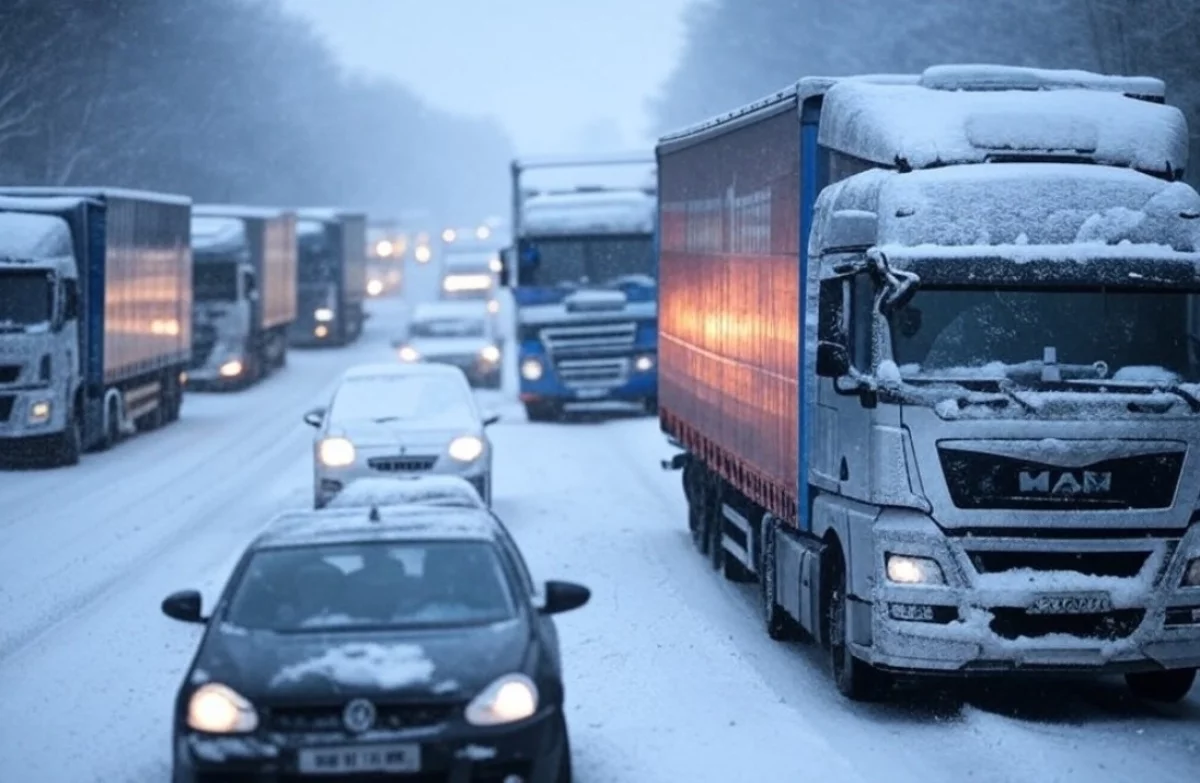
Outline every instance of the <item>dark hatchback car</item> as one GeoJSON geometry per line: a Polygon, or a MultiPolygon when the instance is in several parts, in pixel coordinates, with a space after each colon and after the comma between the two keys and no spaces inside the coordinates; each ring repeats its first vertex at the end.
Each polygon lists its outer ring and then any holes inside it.
{"type": "Polygon", "coordinates": [[[590,599],[588,588],[564,581],[535,587],[516,544],[497,518],[482,509],[395,506],[288,513],[278,518],[246,549],[210,616],[203,616],[201,593],[190,589],[167,596],[161,608],[171,618],[208,626],[175,702],[174,783],[390,780],[417,783],[570,783],[572,773],[558,635],[551,615],[580,607],[590,599]]]}

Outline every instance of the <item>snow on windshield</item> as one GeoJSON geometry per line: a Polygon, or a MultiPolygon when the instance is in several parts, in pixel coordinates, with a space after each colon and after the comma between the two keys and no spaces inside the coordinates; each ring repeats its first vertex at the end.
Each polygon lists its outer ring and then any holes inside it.
{"type": "Polygon", "coordinates": [[[64,219],[51,215],[16,212],[0,212],[0,257],[30,260],[72,256],[73,248],[69,227],[64,219]]]}
{"type": "Polygon", "coordinates": [[[422,542],[378,542],[265,549],[254,554],[232,595],[226,621],[239,628],[283,632],[356,628],[397,629],[409,627],[496,623],[512,617],[515,609],[495,546],[485,541],[426,541],[422,542]]]}
{"type": "MultiPolygon", "coordinates": [[[[1122,243],[1187,252],[1196,246],[1196,216],[1200,216],[1200,195],[1185,183],[1169,183],[1135,171],[1082,164],[1033,164],[967,165],[888,176],[879,191],[879,235],[882,245],[923,246],[1069,245],[1074,244],[1114,245],[1122,243]]],[[[883,180],[878,176],[862,180],[866,186],[876,186],[883,180]]]]}
{"type": "Polygon", "coordinates": [[[1114,92],[1096,90],[994,91],[969,92],[933,90],[918,86],[873,84],[856,80],[845,80],[833,85],[825,96],[819,133],[821,145],[885,166],[894,166],[899,158],[915,168],[952,163],[981,163],[996,153],[1011,154],[1049,152],[1077,155],[1083,152],[1102,163],[1159,172],[1169,165],[1172,170],[1183,170],[1187,163],[1189,136],[1186,118],[1176,107],[1133,99],[1114,92]]]}
{"type": "Polygon", "coordinates": [[[397,374],[345,379],[334,397],[331,415],[334,421],[350,421],[392,419],[406,421],[424,419],[469,421],[474,419],[471,396],[463,380],[447,373],[428,374],[423,373],[410,375],[397,374]]]}

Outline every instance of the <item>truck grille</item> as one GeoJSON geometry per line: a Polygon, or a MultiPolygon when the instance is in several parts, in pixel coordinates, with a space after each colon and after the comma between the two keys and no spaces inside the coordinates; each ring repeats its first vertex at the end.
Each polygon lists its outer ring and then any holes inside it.
{"type": "Polygon", "coordinates": [[[393,456],[389,457],[374,457],[367,460],[368,466],[375,470],[395,473],[428,471],[432,469],[437,460],[437,456],[393,456]]]}
{"type": "Polygon", "coordinates": [[[207,362],[216,344],[217,336],[215,327],[208,325],[195,326],[193,331],[191,368],[193,369],[204,366],[207,362]]]}
{"type": "Polygon", "coordinates": [[[0,395],[0,421],[8,421],[15,403],[15,396],[11,395],[0,395]]]}
{"type": "Polygon", "coordinates": [[[631,353],[635,345],[637,326],[635,322],[623,321],[622,322],[579,325],[566,325],[547,327],[540,329],[540,339],[548,354],[555,357],[618,355],[631,353]]]}
{"type": "Polygon", "coordinates": [[[565,386],[576,389],[597,388],[606,388],[622,384],[628,376],[629,358],[616,358],[614,359],[562,359],[555,362],[556,372],[565,386]]]}
{"type": "Polygon", "coordinates": [[[972,564],[980,574],[993,574],[1016,570],[1025,570],[1049,572],[1073,572],[1088,576],[1116,578],[1131,578],[1138,575],[1150,557],[1150,551],[1088,552],[1054,551],[1011,551],[1005,550],[983,551],[973,551],[968,548],[967,553],[972,564]]]}
{"type": "Polygon", "coordinates": [[[1171,508],[1185,458],[1182,451],[1125,457],[1106,460],[1081,468],[1069,469],[1049,464],[991,454],[939,447],[939,456],[953,504],[960,509],[987,510],[1145,510],[1171,508]]]}
{"type": "Polygon", "coordinates": [[[1139,609],[1123,609],[1101,614],[1067,615],[1029,615],[1024,609],[1006,608],[993,608],[988,610],[994,615],[989,628],[1001,638],[1015,640],[1021,637],[1037,638],[1055,634],[1064,634],[1080,638],[1113,641],[1129,637],[1141,625],[1146,611],[1139,609]]]}
{"type": "MultiPolygon", "coordinates": [[[[345,705],[290,706],[270,709],[267,722],[272,730],[288,733],[335,732],[345,731],[342,714],[345,705]]],[[[437,703],[377,705],[376,727],[383,730],[398,730],[434,726],[449,720],[459,708],[456,704],[437,703]]]]}
{"type": "Polygon", "coordinates": [[[15,383],[18,379],[20,375],[22,367],[21,365],[0,365],[0,384],[8,384],[15,383]]]}

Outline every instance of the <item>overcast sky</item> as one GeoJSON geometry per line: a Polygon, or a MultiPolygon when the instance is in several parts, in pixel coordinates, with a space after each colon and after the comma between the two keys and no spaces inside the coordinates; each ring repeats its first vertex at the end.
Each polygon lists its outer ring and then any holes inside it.
{"type": "Polygon", "coordinates": [[[522,154],[574,152],[581,146],[650,145],[644,105],[674,65],[682,41],[681,11],[693,0],[604,0],[600,2],[573,2],[569,0],[284,0],[285,5],[311,18],[345,62],[351,68],[395,76],[435,106],[455,111],[495,116],[506,126],[522,154]]]}

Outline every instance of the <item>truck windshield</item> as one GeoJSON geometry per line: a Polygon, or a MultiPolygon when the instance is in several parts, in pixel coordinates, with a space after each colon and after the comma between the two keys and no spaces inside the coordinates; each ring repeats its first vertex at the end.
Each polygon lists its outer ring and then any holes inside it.
{"type": "Polygon", "coordinates": [[[197,256],[193,268],[194,301],[201,302],[226,301],[235,301],[238,296],[238,265],[235,261],[223,260],[202,260],[197,256]]]}
{"type": "Polygon", "coordinates": [[[555,238],[541,238],[530,242],[529,247],[535,248],[541,262],[531,275],[522,274],[531,285],[550,286],[588,283],[604,285],[626,275],[653,276],[655,264],[653,240],[652,235],[631,235],[627,236],[611,236],[555,238]]]}
{"type": "Polygon", "coordinates": [[[323,236],[303,235],[298,244],[298,279],[301,284],[330,283],[336,281],[336,257],[330,245],[323,236]]]}
{"type": "Polygon", "coordinates": [[[1108,377],[1119,381],[1200,382],[1200,308],[1196,294],[1174,290],[1062,289],[996,288],[921,289],[909,304],[889,317],[894,359],[907,379],[940,377],[1010,377],[1021,382],[1017,368],[1041,364],[1045,348],[1054,347],[1059,365],[1081,367],[1082,377],[1108,377]]]}
{"type": "Polygon", "coordinates": [[[30,326],[50,322],[53,312],[54,292],[51,275],[46,271],[0,271],[0,324],[23,326],[30,326]]]}

